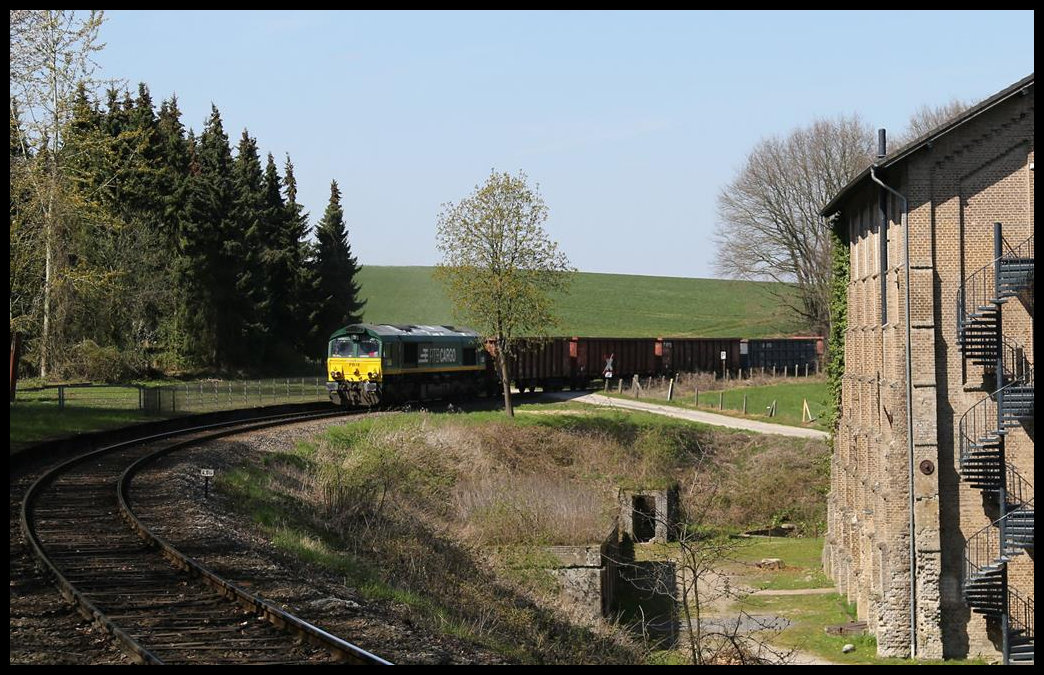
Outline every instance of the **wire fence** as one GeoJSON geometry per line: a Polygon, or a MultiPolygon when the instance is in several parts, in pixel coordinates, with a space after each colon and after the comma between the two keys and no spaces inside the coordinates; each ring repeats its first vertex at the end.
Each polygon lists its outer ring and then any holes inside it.
{"type": "Polygon", "coordinates": [[[137,410],[152,414],[196,413],[293,403],[328,400],[325,379],[313,376],[309,377],[244,380],[223,380],[211,379],[165,386],[119,385],[73,384],[18,389],[14,404],[21,402],[39,405],[53,405],[59,410],[82,408],[113,410],[137,410]]]}

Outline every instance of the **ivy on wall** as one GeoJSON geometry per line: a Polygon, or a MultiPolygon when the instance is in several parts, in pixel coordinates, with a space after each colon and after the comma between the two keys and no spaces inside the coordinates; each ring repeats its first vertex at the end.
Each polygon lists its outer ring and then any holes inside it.
{"type": "Polygon", "coordinates": [[[850,272],[850,251],[847,240],[842,233],[842,218],[835,218],[831,224],[831,270],[830,293],[830,332],[828,343],[827,376],[830,393],[829,410],[829,428],[835,431],[841,414],[842,380],[845,367],[844,350],[847,327],[847,290],[850,272]]]}

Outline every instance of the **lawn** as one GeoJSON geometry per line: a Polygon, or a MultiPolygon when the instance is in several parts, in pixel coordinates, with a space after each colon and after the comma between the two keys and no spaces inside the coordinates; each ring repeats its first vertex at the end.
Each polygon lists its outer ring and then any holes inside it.
{"type": "Polygon", "coordinates": [[[56,402],[38,401],[24,401],[12,406],[10,410],[10,446],[12,452],[47,440],[103,430],[123,427],[151,420],[156,418],[136,409],[117,409],[110,406],[86,407],[69,407],[59,411],[56,402]]]}
{"type": "MultiPolygon", "coordinates": [[[[983,663],[977,660],[916,661],[908,659],[877,657],[875,638],[871,635],[827,635],[825,628],[857,620],[856,606],[837,593],[810,593],[804,594],[750,594],[737,600],[731,610],[738,612],[742,610],[754,615],[782,616],[792,623],[771,640],[775,644],[813,654],[837,664],[907,665],[925,663],[944,663],[948,665],[973,665],[983,663]],[[842,652],[842,646],[852,643],[854,650],[846,654],[842,652]]],[[[823,538],[750,537],[739,547],[733,560],[725,566],[737,584],[759,591],[814,589],[831,588],[835,585],[822,572],[821,554],[823,546],[823,538]],[[785,566],[779,569],[759,568],[753,564],[766,558],[780,558],[785,566]]]]}
{"type": "MultiPolygon", "coordinates": [[[[730,381],[724,387],[711,390],[702,388],[698,390],[698,407],[695,403],[697,390],[692,384],[674,387],[672,401],[666,401],[667,388],[660,386],[639,391],[639,400],[673,405],[690,409],[697,409],[791,426],[807,427],[827,430],[827,402],[829,394],[828,384],[824,376],[809,376],[789,379],[777,378],[773,381],[761,379],[755,382],[771,382],[767,384],[751,384],[747,381],[739,380],[730,381]],[[806,402],[813,420],[810,424],[808,418],[804,413],[806,402]],[[774,402],[774,415],[768,414],[774,402]]],[[[634,398],[634,393],[625,389],[621,394],[608,389],[605,394],[618,397],[634,398]]],[[[720,387],[720,382],[713,386],[720,387]]]]}

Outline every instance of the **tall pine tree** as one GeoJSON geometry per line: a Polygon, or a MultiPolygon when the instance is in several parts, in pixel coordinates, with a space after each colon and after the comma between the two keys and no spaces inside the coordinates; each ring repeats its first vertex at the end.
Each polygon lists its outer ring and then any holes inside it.
{"type": "Polygon", "coordinates": [[[237,365],[255,367],[264,365],[268,359],[272,341],[272,301],[270,295],[269,250],[273,246],[271,226],[266,217],[264,180],[256,142],[245,129],[240,140],[236,158],[233,163],[233,185],[234,195],[233,222],[236,238],[229,242],[234,258],[241,262],[236,275],[236,292],[241,310],[241,320],[235,340],[241,347],[235,350],[237,365]]]}
{"type": "Polygon", "coordinates": [[[355,279],[360,267],[350,250],[341,202],[341,193],[336,181],[332,181],[330,198],[323,216],[316,229],[316,245],[313,263],[316,271],[316,291],[317,309],[314,315],[314,325],[316,329],[316,339],[310,355],[319,358],[324,352],[328,337],[339,327],[360,321],[365,300],[360,300],[360,288],[355,279]]]}
{"type": "Polygon", "coordinates": [[[191,150],[182,121],[176,98],[172,96],[169,100],[163,101],[156,117],[155,130],[151,140],[152,151],[155,156],[154,191],[154,221],[166,255],[166,264],[159,280],[171,288],[168,306],[159,318],[156,349],[161,359],[160,368],[180,365],[178,355],[185,352],[185,344],[190,341],[181,329],[178,320],[180,313],[177,309],[184,304],[182,289],[178,283],[180,264],[179,229],[184,216],[191,150]]]}
{"type": "Polygon", "coordinates": [[[305,262],[303,239],[305,234],[293,219],[294,213],[283,199],[282,184],[273,156],[269,152],[264,173],[264,197],[262,218],[268,239],[264,260],[267,278],[271,335],[267,363],[274,367],[295,365],[301,361],[301,352],[295,349],[302,326],[295,322],[295,310],[298,279],[305,262]]]}
{"type": "Polygon", "coordinates": [[[240,240],[233,221],[232,156],[217,107],[212,107],[212,113],[203,132],[194,146],[186,192],[185,210],[181,219],[179,242],[180,247],[179,276],[183,293],[179,319],[183,333],[192,341],[187,343],[185,356],[191,365],[207,367],[232,368],[238,360],[236,352],[241,322],[241,309],[236,291],[238,262],[234,256],[240,240]]]}
{"type": "Polygon", "coordinates": [[[313,348],[317,341],[318,329],[315,323],[319,305],[317,297],[317,270],[314,264],[314,247],[307,239],[310,232],[309,216],[297,199],[298,189],[292,161],[287,154],[283,182],[286,197],[283,241],[288,242],[294,241],[296,245],[287,263],[294,268],[291,291],[292,303],[290,307],[291,321],[295,327],[291,347],[296,355],[314,359],[323,357],[323,352],[315,353],[313,348]]]}

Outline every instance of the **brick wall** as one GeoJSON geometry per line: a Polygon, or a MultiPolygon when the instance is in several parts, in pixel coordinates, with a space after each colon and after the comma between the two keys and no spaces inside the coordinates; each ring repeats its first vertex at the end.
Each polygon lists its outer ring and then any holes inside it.
{"type": "MultiPolygon", "coordinates": [[[[966,364],[956,344],[957,291],[965,279],[993,259],[993,222],[1002,222],[1005,241],[1014,246],[1033,234],[1033,101],[1032,85],[1027,94],[1014,96],[982,112],[880,174],[884,181],[907,197],[910,256],[910,321],[913,401],[913,497],[911,501],[909,433],[907,421],[904,238],[899,200],[889,199],[887,228],[881,233],[877,186],[867,181],[847,195],[839,210],[848,227],[852,274],[848,286],[849,323],[845,339],[846,368],[842,386],[842,415],[835,438],[824,567],[877,636],[879,653],[884,656],[909,656],[913,609],[919,658],[998,656],[997,632],[964,604],[961,593],[965,539],[989,524],[997,513],[979,491],[969,487],[960,479],[957,428],[965,412],[992,391],[993,381],[980,365],[966,364]],[[916,588],[911,595],[910,533],[912,502],[916,588]],[[887,237],[889,269],[881,270],[878,249],[880,236],[887,237]],[[881,324],[881,274],[886,275],[887,323],[881,324]],[[918,469],[924,460],[932,464],[929,474],[918,469]]],[[[1026,346],[1026,357],[1033,362],[1031,313],[1016,299],[1003,304],[1004,336],[1026,346]]],[[[1007,458],[1032,484],[1034,453],[1032,438],[1019,428],[1007,437],[1007,458]]],[[[1010,567],[1011,584],[1032,598],[1033,561],[1025,555],[1010,567]]]]}

